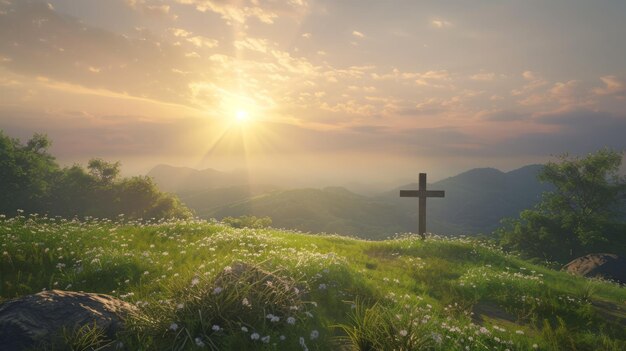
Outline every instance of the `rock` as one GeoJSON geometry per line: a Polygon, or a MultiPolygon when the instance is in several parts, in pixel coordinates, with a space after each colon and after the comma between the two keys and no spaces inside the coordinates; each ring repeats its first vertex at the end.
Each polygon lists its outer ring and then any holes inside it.
{"type": "Polygon", "coordinates": [[[2,303],[0,309],[0,350],[19,350],[37,347],[39,343],[47,342],[62,333],[63,329],[73,331],[85,325],[95,325],[105,332],[108,337],[113,340],[116,332],[122,329],[125,316],[137,310],[135,306],[107,295],[101,294],[53,290],[22,297],[2,303]]]}
{"type": "Polygon", "coordinates": [[[594,254],[589,254],[575,259],[564,266],[562,269],[570,273],[587,277],[599,277],[619,282],[619,283],[626,284],[626,259],[614,254],[598,253],[594,254]]]}

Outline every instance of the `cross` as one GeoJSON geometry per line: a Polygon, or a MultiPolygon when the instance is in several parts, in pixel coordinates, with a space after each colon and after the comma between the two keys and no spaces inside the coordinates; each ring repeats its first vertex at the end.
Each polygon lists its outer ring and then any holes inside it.
{"type": "Polygon", "coordinates": [[[444,197],[445,193],[444,191],[436,190],[426,190],[426,173],[419,173],[419,190],[400,190],[400,197],[419,197],[419,228],[418,233],[424,240],[426,231],[426,201],[427,197],[444,197]]]}

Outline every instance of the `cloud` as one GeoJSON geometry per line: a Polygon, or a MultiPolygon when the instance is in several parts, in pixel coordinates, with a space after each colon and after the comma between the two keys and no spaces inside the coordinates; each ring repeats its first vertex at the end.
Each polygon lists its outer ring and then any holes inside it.
{"type": "Polygon", "coordinates": [[[519,112],[510,110],[500,110],[491,112],[484,114],[483,118],[484,120],[493,121],[505,122],[514,121],[519,121],[526,120],[530,118],[529,114],[519,112]]]}
{"type": "Polygon", "coordinates": [[[273,24],[276,19],[280,17],[301,17],[308,7],[308,2],[303,0],[275,1],[263,2],[256,0],[230,1],[226,0],[174,0],[179,3],[191,5],[201,12],[205,12],[209,11],[218,14],[230,25],[237,23],[241,24],[245,23],[250,19],[255,19],[265,24],[273,24]]]}
{"type": "Polygon", "coordinates": [[[170,5],[165,4],[161,1],[139,0],[126,0],[126,4],[133,9],[142,13],[146,15],[152,16],[156,16],[169,17],[175,19],[177,16],[170,14],[170,5]]]}
{"type": "Polygon", "coordinates": [[[184,29],[180,28],[169,28],[169,32],[176,37],[188,37],[193,34],[192,33],[184,29]]]}
{"type": "Polygon", "coordinates": [[[200,47],[213,48],[218,46],[218,41],[214,39],[209,38],[202,36],[193,36],[195,37],[190,37],[186,39],[187,41],[191,43],[197,47],[200,47]]]}
{"type": "Polygon", "coordinates": [[[453,24],[450,22],[446,20],[439,18],[431,20],[431,25],[436,28],[444,28],[451,27],[453,24]]]}
{"type": "Polygon", "coordinates": [[[161,41],[145,31],[136,32],[132,35],[120,35],[89,26],[73,18],[59,14],[44,3],[31,1],[19,2],[11,4],[11,10],[0,20],[0,56],[9,59],[1,64],[11,71],[31,77],[44,77],[48,79],[80,85],[94,89],[105,89],[125,94],[174,102],[184,102],[189,91],[187,80],[172,70],[189,71],[188,62],[182,49],[161,41]]]}
{"type": "Polygon", "coordinates": [[[361,38],[365,38],[365,35],[361,32],[355,30],[351,32],[354,37],[361,38]]]}
{"type": "Polygon", "coordinates": [[[262,8],[262,7],[255,5],[256,1],[244,1],[244,4],[235,4],[223,1],[203,0],[175,0],[182,4],[189,4],[194,6],[198,11],[203,12],[211,11],[220,15],[228,24],[239,23],[244,23],[250,18],[254,18],[263,23],[272,24],[278,16],[276,13],[262,8]]]}
{"type": "Polygon", "coordinates": [[[496,78],[496,74],[492,72],[481,72],[470,76],[471,81],[472,80],[479,81],[492,81],[496,78]]]}
{"type": "Polygon", "coordinates": [[[607,75],[609,76],[604,76],[600,78],[605,85],[604,87],[593,88],[593,92],[597,95],[603,96],[607,95],[611,95],[624,97],[626,94],[626,86],[624,82],[617,77],[612,75],[607,75]]]}

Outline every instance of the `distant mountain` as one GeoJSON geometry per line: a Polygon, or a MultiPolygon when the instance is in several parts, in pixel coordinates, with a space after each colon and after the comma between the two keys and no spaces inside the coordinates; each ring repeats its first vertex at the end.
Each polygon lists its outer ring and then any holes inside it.
{"type": "Polygon", "coordinates": [[[221,188],[246,184],[246,175],[242,172],[231,172],[233,173],[222,172],[212,169],[199,170],[186,167],[178,167],[167,165],[156,165],[147,175],[153,178],[161,190],[178,194],[205,190],[210,189],[221,188]]]}
{"type": "MultiPolygon", "coordinates": [[[[531,207],[540,201],[542,192],[552,189],[549,185],[543,184],[538,181],[537,176],[543,165],[530,165],[505,173],[493,168],[485,168],[473,169],[455,176],[428,185],[428,189],[437,190],[445,190],[446,194],[444,199],[435,198],[427,200],[427,210],[428,230],[435,233],[458,234],[466,234],[489,233],[497,228],[501,219],[507,217],[515,217],[523,210],[531,207]]],[[[399,189],[417,189],[418,183],[411,183],[393,190],[379,197],[380,200],[392,204],[396,204],[417,222],[417,199],[399,198],[399,189]]]]}
{"type": "MultiPolygon", "coordinates": [[[[313,232],[324,232],[353,235],[374,239],[381,239],[399,232],[417,231],[417,199],[399,197],[399,189],[418,189],[417,183],[407,184],[375,196],[368,196],[356,194],[342,187],[332,187],[321,189],[310,188],[285,190],[273,185],[249,185],[243,175],[221,172],[209,169],[200,171],[182,167],[158,166],[149,173],[163,190],[177,193],[183,202],[202,218],[250,215],[271,217],[275,226],[313,232]]],[[[505,217],[516,217],[520,211],[534,206],[541,198],[541,194],[551,187],[537,181],[537,175],[543,165],[530,165],[507,173],[491,168],[474,169],[428,185],[429,190],[446,190],[446,197],[429,199],[427,203],[427,228],[429,232],[451,235],[466,234],[490,233],[499,226],[500,220],[505,217]]]]}

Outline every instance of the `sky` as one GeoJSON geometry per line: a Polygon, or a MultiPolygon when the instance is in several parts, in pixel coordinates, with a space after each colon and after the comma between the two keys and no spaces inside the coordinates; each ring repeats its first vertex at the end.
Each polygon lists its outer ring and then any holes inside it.
{"type": "Polygon", "coordinates": [[[460,1],[377,0],[169,0],[0,0],[0,129],[10,136],[26,140],[34,133],[45,133],[54,141],[51,151],[62,164],[83,163],[94,157],[121,162],[124,174],[144,174],[158,164],[225,170],[246,169],[251,173],[298,179],[304,183],[391,183],[415,179],[418,172],[427,172],[433,181],[475,167],[495,167],[507,171],[530,163],[543,163],[564,152],[580,156],[604,147],[626,150],[626,0],[466,0],[460,1]]]}

